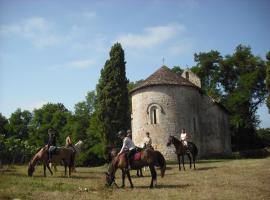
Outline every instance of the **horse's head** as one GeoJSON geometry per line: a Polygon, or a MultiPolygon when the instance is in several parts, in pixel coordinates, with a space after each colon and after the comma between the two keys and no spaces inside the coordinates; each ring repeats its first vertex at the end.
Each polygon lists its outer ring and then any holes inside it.
{"type": "Polygon", "coordinates": [[[172,136],[170,136],[168,137],[167,146],[169,146],[174,143],[173,142],[174,137],[172,136]]]}
{"type": "Polygon", "coordinates": [[[105,174],[106,176],[106,184],[107,186],[111,186],[115,181],[115,176],[111,173],[106,172],[105,174]]]}
{"type": "Polygon", "coordinates": [[[109,171],[105,173],[106,177],[106,185],[109,186],[111,186],[114,182],[115,184],[115,168],[114,164],[116,164],[112,161],[109,165],[108,170],[109,171]]]}
{"type": "Polygon", "coordinates": [[[35,171],[35,167],[34,166],[31,162],[30,160],[28,168],[28,176],[32,177],[30,176],[32,176],[34,171],[35,171]]]}

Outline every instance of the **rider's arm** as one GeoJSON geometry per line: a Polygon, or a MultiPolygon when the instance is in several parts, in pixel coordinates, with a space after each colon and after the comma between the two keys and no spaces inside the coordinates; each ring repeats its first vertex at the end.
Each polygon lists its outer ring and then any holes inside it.
{"type": "Polygon", "coordinates": [[[125,140],[127,139],[124,139],[122,147],[119,153],[117,154],[119,155],[123,153],[125,149],[127,141],[125,140]]]}

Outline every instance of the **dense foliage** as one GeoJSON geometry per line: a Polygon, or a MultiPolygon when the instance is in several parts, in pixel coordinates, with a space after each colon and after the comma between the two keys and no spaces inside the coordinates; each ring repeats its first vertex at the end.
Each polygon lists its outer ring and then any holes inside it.
{"type": "Polygon", "coordinates": [[[110,53],[110,58],[106,62],[104,67],[101,71],[101,75],[97,87],[97,117],[99,126],[99,130],[101,134],[104,147],[105,156],[108,149],[112,147],[119,146],[121,141],[118,139],[117,135],[118,131],[123,130],[130,128],[129,96],[128,91],[128,81],[126,77],[124,51],[122,48],[121,44],[117,43],[112,46],[110,53]]]}
{"type": "Polygon", "coordinates": [[[258,108],[258,106],[264,103],[267,93],[265,82],[266,73],[266,62],[259,57],[253,55],[251,48],[243,45],[238,45],[232,55],[221,56],[219,52],[215,51],[204,53],[195,54],[195,60],[198,64],[191,69],[201,78],[203,90],[210,96],[223,104],[230,113],[230,123],[232,131],[232,142],[234,149],[245,149],[256,148],[261,145],[256,136],[256,128],[258,128],[259,122],[256,112],[258,108]]]}

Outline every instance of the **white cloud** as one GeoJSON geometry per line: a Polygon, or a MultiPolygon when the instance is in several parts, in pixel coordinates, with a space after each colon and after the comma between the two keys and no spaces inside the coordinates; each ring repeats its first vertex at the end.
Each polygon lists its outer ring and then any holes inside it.
{"type": "Polygon", "coordinates": [[[66,66],[71,68],[78,69],[84,69],[88,68],[95,63],[94,60],[90,59],[81,59],[83,60],[78,60],[72,61],[66,64],[66,66]]]}
{"type": "Polygon", "coordinates": [[[141,48],[146,48],[153,47],[166,41],[172,38],[179,33],[185,31],[185,27],[183,25],[177,24],[169,24],[171,25],[163,26],[158,26],[145,28],[141,34],[137,34],[129,33],[121,35],[115,40],[119,42],[125,47],[128,47],[140,49],[141,48]]]}
{"type": "Polygon", "coordinates": [[[0,34],[6,36],[12,35],[13,34],[17,36],[22,37],[30,41],[35,47],[42,48],[55,45],[60,43],[64,41],[66,37],[61,37],[55,34],[54,33],[54,24],[41,17],[33,17],[22,21],[16,24],[8,25],[4,25],[0,27],[0,34]]]}

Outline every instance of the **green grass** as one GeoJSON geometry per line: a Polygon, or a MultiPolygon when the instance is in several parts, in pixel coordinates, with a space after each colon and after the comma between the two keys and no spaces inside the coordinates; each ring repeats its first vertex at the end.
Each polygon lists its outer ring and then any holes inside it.
{"type": "MultiPolygon", "coordinates": [[[[178,172],[178,166],[174,164],[169,164],[164,178],[158,177],[158,187],[154,189],[149,189],[150,181],[150,175],[149,171],[144,172],[145,177],[141,178],[137,178],[134,170],[132,173],[132,178],[135,188],[130,190],[128,180],[126,180],[126,189],[119,189],[115,187],[109,188],[105,187],[105,180],[104,173],[107,167],[83,168],[77,168],[77,173],[73,174],[72,178],[65,178],[62,166],[57,167],[59,171],[52,176],[43,177],[43,166],[38,166],[33,177],[27,177],[27,166],[15,166],[7,171],[0,171],[0,199],[12,199],[16,198],[23,199],[62,199],[66,200],[73,199],[79,200],[84,199],[158,199],[162,200],[167,199],[266,199],[270,199],[270,157],[263,159],[220,160],[202,160],[197,165],[197,170],[189,170],[186,164],[186,171],[178,172]]],[[[116,182],[121,185],[120,171],[118,172],[116,182]]]]}

